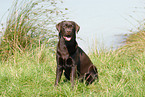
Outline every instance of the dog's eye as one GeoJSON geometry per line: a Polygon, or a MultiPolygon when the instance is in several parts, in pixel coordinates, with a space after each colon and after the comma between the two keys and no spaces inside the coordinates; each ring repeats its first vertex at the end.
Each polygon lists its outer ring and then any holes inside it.
{"type": "Polygon", "coordinates": [[[69,28],[73,28],[75,26],[71,25],[70,24],[69,28]]]}
{"type": "Polygon", "coordinates": [[[62,26],[64,27],[62,28],[67,28],[68,25],[66,24],[62,26]]]}
{"type": "Polygon", "coordinates": [[[63,28],[66,28],[68,26],[64,25],[63,28]]]}

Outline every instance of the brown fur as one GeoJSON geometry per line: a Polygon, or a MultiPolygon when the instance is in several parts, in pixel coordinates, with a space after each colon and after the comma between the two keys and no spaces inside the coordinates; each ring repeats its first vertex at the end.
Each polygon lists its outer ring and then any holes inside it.
{"type": "Polygon", "coordinates": [[[85,53],[78,45],[76,41],[76,34],[79,30],[80,28],[75,22],[71,21],[63,21],[56,25],[56,27],[59,32],[59,41],[57,46],[56,57],[57,65],[56,74],[56,78],[55,85],[59,85],[58,84],[60,80],[64,69],[64,74],[67,79],[70,80],[71,80],[72,86],[73,88],[74,84],[74,79],[77,77],[82,80],[85,79],[87,85],[92,83],[95,79],[98,79],[98,73],[97,69],[92,63],[88,56],[85,53]]]}

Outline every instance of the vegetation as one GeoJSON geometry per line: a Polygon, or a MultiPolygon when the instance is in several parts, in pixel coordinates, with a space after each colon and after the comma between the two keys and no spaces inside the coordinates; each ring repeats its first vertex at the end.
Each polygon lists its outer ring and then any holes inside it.
{"type": "Polygon", "coordinates": [[[57,6],[57,4],[58,0],[28,0],[14,0],[14,3],[10,9],[7,21],[6,22],[6,28],[2,28],[5,30],[1,31],[4,34],[0,45],[0,50],[1,56],[0,54],[0,59],[5,60],[13,55],[15,51],[18,51],[23,52],[28,50],[32,50],[34,48],[39,46],[43,43],[47,43],[48,46],[51,46],[55,44],[56,40],[56,35],[54,27],[51,26],[55,25],[58,20],[64,18],[64,16],[63,9],[59,9],[57,6]]]}
{"type": "MultiPolygon", "coordinates": [[[[0,57],[1,55],[0,64],[0,96],[11,96],[13,97],[18,96],[30,97],[28,96],[57,97],[63,96],[74,97],[86,97],[113,96],[119,96],[123,97],[126,96],[141,97],[145,96],[145,52],[144,47],[145,43],[144,39],[145,35],[144,25],[138,32],[133,34],[128,37],[126,41],[126,45],[116,50],[112,51],[99,50],[99,52],[96,48],[93,52],[89,53],[89,57],[98,69],[99,75],[99,82],[95,82],[91,85],[87,86],[83,83],[81,83],[76,80],[74,89],[71,88],[71,83],[65,81],[63,76],[60,83],[58,87],[54,87],[56,64],[54,51],[52,51],[52,47],[55,48],[55,47],[49,44],[56,44],[53,41],[45,42],[48,39],[54,38],[55,36],[52,28],[52,33],[46,34],[45,26],[39,26],[36,24],[41,24],[40,20],[36,21],[35,18],[27,19],[27,21],[20,18],[18,19],[19,14],[16,19],[7,19],[11,22],[8,22],[6,30],[4,30],[5,34],[0,46],[0,52],[1,50],[0,57]],[[40,30],[42,30],[40,34],[40,30]],[[26,31],[30,31],[29,33],[26,31]]],[[[20,17],[24,17],[21,13],[20,17]]]]}
{"type": "Polygon", "coordinates": [[[122,54],[126,54],[124,53],[128,54],[129,57],[134,57],[140,54],[144,53],[145,49],[145,23],[143,24],[139,27],[137,32],[134,32],[130,31],[132,32],[125,41],[124,43],[127,44],[121,48],[120,47],[120,52],[122,52],[122,54]]]}
{"type": "Polygon", "coordinates": [[[113,51],[105,52],[103,51],[98,54],[97,51],[95,51],[89,55],[91,59],[95,65],[98,69],[99,73],[99,82],[96,82],[89,86],[87,86],[83,83],[79,83],[76,79],[76,83],[74,89],[72,90],[70,82],[65,82],[64,77],[64,75],[62,78],[60,83],[58,87],[54,87],[55,75],[56,66],[55,55],[56,54],[52,53],[50,49],[43,46],[39,47],[41,48],[37,48],[32,51],[25,53],[15,52],[14,55],[14,60],[13,58],[9,58],[9,60],[4,62],[1,61],[0,68],[0,95],[3,96],[53,96],[51,97],[60,96],[85,97],[91,96],[126,96],[143,97],[145,94],[145,66],[144,62],[145,58],[145,53],[143,53],[135,57],[128,57],[128,54],[120,56],[117,51],[113,51]]]}

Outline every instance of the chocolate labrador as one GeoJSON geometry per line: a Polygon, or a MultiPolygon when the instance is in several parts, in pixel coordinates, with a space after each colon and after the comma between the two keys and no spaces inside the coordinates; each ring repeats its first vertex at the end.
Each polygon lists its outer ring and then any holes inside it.
{"type": "Polygon", "coordinates": [[[57,46],[56,57],[57,65],[56,74],[56,78],[55,85],[59,85],[58,84],[61,78],[64,69],[64,74],[67,79],[71,81],[72,87],[74,86],[74,80],[76,77],[82,80],[82,82],[85,78],[87,86],[88,85],[90,84],[96,79],[98,79],[98,74],[97,69],[92,63],[88,56],[85,53],[78,45],[76,41],[76,34],[79,30],[80,28],[75,22],[71,21],[62,21],[56,25],[56,27],[59,33],[59,41],[57,46]]]}

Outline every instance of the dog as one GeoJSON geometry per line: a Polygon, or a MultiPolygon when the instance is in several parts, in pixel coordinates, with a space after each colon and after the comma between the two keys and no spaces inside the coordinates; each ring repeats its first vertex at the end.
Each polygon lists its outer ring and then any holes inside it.
{"type": "Polygon", "coordinates": [[[78,45],[76,41],[76,32],[77,34],[80,28],[75,22],[71,21],[62,21],[56,25],[56,29],[58,30],[59,34],[59,39],[57,47],[56,56],[57,67],[56,70],[56,75],[55,86],[57,86],[61,78],[63,71],[66,78],[67,79],[71,81],[72,87],[74,86],[74,81],[76,77],[80,79],[82,82],[85,78],[86,82],[87,86],[88,85],[95,81],[95,79],[98,79],[98,73],[97,69],[93,64],[89,58],[86,54],[78,45]]]}

